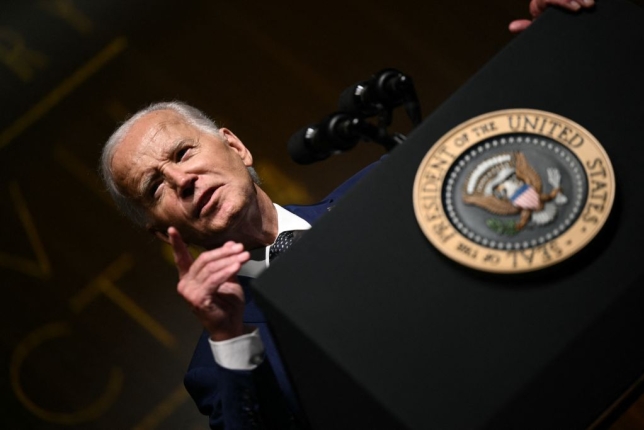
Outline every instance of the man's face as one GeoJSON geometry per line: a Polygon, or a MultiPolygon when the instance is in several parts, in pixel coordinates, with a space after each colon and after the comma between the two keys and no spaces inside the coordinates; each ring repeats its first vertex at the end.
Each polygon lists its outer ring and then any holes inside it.
{"type": "Polygon", "coordinates": [[[227,129],[220,129],[220,136],[206,133],[187,123],[173,111],[162,110],[149,113],[135,123],[115,149],[112,161],[112,169],[115,181],[123,193],[145,209],[151,220],[149,227],[155,233],[164,235],[169,226],[175,226],[187,242],[210,248],[236,237],[235,232],[243,231],[244,225],[252,220],[257,210],[256,189],[247,169],[252,163],[252,156],[237,137],[227,129]]]}

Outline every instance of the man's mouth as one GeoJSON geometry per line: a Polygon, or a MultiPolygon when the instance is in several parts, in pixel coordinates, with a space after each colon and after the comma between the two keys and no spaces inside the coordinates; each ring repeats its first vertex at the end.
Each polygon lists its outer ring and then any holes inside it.
{"type": "Polygon", "coordinates": [[[196,204],[194,214],[195,218],[199,218],[206,214],[216,202],[216,199],[213,198],[213,196],[220,187],[213,187],[204,191],[199,197],[196,204]]]}

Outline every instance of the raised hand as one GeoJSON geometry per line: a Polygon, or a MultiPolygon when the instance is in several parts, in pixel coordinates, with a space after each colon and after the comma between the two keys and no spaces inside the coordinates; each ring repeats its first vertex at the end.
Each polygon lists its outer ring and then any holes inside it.
{"type": "Polygon", "coordinates": [[[168,230],[168,236],[173,249],[175,263],[179,272],[178,292],[189,304],[206,330],[210,333],[212,341],[220,341],[239,336],[245,333],[243,322],[244,300],[243,290],[237,279],[237,274],[241,267],[250,257],[249,253],[244,251],[242,243],[226,242],[222,247],[204,252],[195,260],[192,256],[177,229],[171,226],[168,230]]]}
{"type": "Polygon", "coordinates": [[[526,29],[532,22],[537,17],[550,6],[558,6],[565,9],[573,11],[577,11],[583,8],[589,8],[594,6],[594,0],[531,0],[529,6],[530,13],[532,16],[532,20],[525,19],[515,20],[509,24],[509,30],[514,33],[520,32],[526,29]]]}

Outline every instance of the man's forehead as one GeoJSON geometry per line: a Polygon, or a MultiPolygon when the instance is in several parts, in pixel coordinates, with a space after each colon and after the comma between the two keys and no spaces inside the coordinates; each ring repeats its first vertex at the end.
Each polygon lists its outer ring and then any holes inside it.
{"type": "Polygon", "coordinates": [[[128,131],[124,137],[123,141],[145,148],[150,145],[154,148],[170,142],[166,139],[176,138],[180,134],[192,134],[198,131],[182,117],[173,111],[165,110],[161,110],[148,113],[136,121],[128,131]]]}
{"type": "Polygon", "coordinates": [[[136,120],[125,134],[120,142],[115,146],[111,162],[112,169],[115,181],[123,187],[128,188],[138,188],[138,184],[143,176],[158,167],[157,165],[163,161],[167,154],[176,143],[189,138],[193,138],[198,131],[180,116],[172,111],[153,111],[136,120]]]}

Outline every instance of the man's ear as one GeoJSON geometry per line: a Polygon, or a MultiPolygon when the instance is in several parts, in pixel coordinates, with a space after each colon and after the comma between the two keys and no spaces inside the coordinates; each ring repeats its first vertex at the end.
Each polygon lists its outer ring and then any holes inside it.
{"type": "Polygon", "coordinates": [[[166,244],[171,244],[168,236],[167,231],[151,226],[148,225],[146,230],[162,241],[168,243],[166,244]]]}
{"type": "Polygon", "coordinates": [[[234,151],[238,153],[243,162],[246,167],[252,166],[253,160],[251,152],[247,149],[241,140],[230,130],[222,127],[218,130],[223,139],[234,151]]]}

